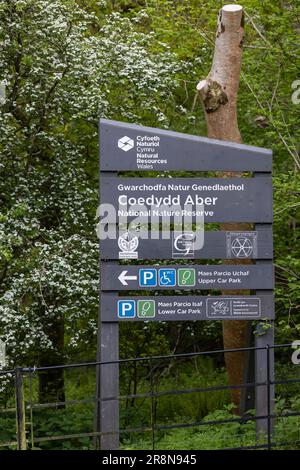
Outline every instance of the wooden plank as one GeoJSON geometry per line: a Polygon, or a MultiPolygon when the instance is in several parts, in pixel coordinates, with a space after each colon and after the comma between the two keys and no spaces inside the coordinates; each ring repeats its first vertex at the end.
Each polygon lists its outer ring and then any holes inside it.
{"type": "Polygon", "coordinates": [[[120,178],[113,177],[102,179],[100,190],[102,204],[110,204],[116,212],[117,216],[115,222],[123,222],[142,216],[144,222],[163,220],[179,221],[185,217],[194,221],[215,222],[258,222],[271,223],[273,219],[272,192],[272,181],[270,177],[262,177],[258,179],[250,178],[201,178],[120,178]]]}
{"type": "MultiPolygon", "coordinates": [[[[95,430],[101,432],[100,439],[100,446],[101,450],[119,449],[119,364],[117,362],[108,364],[100,365],[96,370],[96,393],[97,401],[95,409],[95,430]]],[[[100,292],[100,302],[97,345],[97,360],[101,362],[119,361],[119,324],[114,322],[103,323],[102,318],[102,303],[108,295],[112,298],[117,297],[117,293],[100,292]]],[[[103,179],[109,179],[112,177],[108,172],[103,179]]],[[[118,262],[112,262],[117,266],[118,262]]],[[[103,261],[102,265],[106,264],[103,261]]]]}
{"type": "Polygon", "coordinates": [[[100,253],[101,259],[114,260],[120,259],[137,260],[144,260],[198,259],[272,259],[273,255],[273,246],[272,225],[269,225],[268,230],[262,230],[242,232],[210,231],[206,231],[201,234],[188,231],[180,233],[169,232],[143,232],[131,230],[119,232],[116,227],[111,233],[115,234],[115,238],[107,238],[100,241],[100,253]],[[135,244],[129,242],[135,238],[136,240],[135,244]],[[199,239],[198,244],[196,236],[199,239]]]}
{"type": "Polygon", "coordinates": [[[274,318],[274,298],[272,294],[260,296],[147,296],[142,297],[138,296],[118,297],[118,298],[107,295],[103,301],[102,309],[104,322],[133,321],[169,321],[220,320],[224,319],[229,320],[245,320],[265,318],[274,318]]]}
{"type": "MultiPolygon", "coordinates": [[[[255,378],[256,382],[273,382],[275,378],[275,368],[274,331],[274,324],[272,323],[269,328],[264,331],[260,327],[260,332],[261,334],[255,335],[255,346],[258,348],[265,348],[255,350],[255,378]]],[[[256,416],[265,416],[269,414],[274,414],[275,406],[275,385],[269,385],[256,387],[255,396],[255,400],[256,416]]],[[[258,419],[256,422],[256,428],[258,439],[262,433],[263,434],[268,436],[268,443],[271,443],[272,435],[274,428],[274,419],[267,418],[269,419],[258,419]]],[[[271,260],[257,260],[255,264],[259,267],[271,266],[272,262],[271,260]]],[[[254,228],[262,232],[263,231],[268,231],[268,224],[256,224],[254,228]]],[[[256,295],[264,295],[266,292],[261,285],[256,291],[256,295]]],[[[258,179],[262,178],[260,174],[255,173],[254,178],[258,179]]],[[[259,325],[262,327],[263,323],[259,325]]]]}
{"type": "Polygon", "coordinates": [[[201,137],[160,129],[141,126],[115,121],[100,119],[100,139],[101,171],[178,171],[182,170],[197,171],[261,171],[266,172],[272,170],[272,151],[267,149],[201,137]]]}
{"type": "Polygon", "coordinates": [[[127,265],[120,266],[103,262],[101,272],[101,290],[106,291],[143,290],[202,290],[215,289],[219,290],[228,289],[273,289],[274,285],[274,270],[272,265],[204,265],[169,265],[165,266],[145,265],[141,266],[127,265]]]}

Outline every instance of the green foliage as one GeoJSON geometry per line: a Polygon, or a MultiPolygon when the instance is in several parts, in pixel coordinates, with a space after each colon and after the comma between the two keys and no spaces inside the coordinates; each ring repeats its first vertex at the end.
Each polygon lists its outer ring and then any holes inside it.
{"type": "Polygon", "coordinates": [[[277,175],[273,180],[275,189],[274,193],[275,199],[274,222],[274,243],[276,262],[276,303],[278,319],[277,337],[279,342],[283,342],[292,341],[298,338],[300,330],[300,322],[299,311],[300,297],[299,290],[300,270],[299,217],[299,205],[300,183],[299,173],[295,172],[288,172],[285,174],[277,175]]]}
{"type": "MultiPolygon", "coordinates": [[[[234,407],[230,402],[228,391],[219,390],[201,391],[202,388],[224,386],[226,382],[225,370],[217,367],[219,359],[199,358],[180,363],[166,362],[163,368],[158,368],[159,363],[152,362],[152,390],[158,393],[151,402],[151,396],[120,401],[121,418],[120,423],[121,429],[144,428],[145,432],[121,432],[121,448],[126,449],[152,449],[152,424],[156,426],[155,437],[155,449],[182,449],[200,450],[217,449],[266,444],[266,436],[256,437],[255,422],[250,420],[239,423],[234,421],[237,417],[232,412],[234,407]],[[184,427],[169,429],[156,429],[160,426],[184,425],[184,427]],[[174,390],[183,392],[193,388],[193,393],[179,394],[169,393],[174,390]],[[227,422],[214,424],[213,421],[223,421],[227,422]]],[[[83,367],[66,372],[66,397],[69,402],[65,408],[54,406],[47,408],[34,406],[30,416],[30,403],[36,404],[38,400],[38,375],[33,374],[31,388],[28,375],[25,381],[26,420],[27,438],[30,449],[33,437],[35,450],[93,449],[92,436],[78,436],[83,433],[91,433],[93,429],[95,377],[94,368],[83,367]],[[90,400],[92,401],[78,404],[75,400],[90,400]]],[[[300,446],[299,417],[287,415],[300,412],[300,403],[298,395],[299,384],[294,382],[276,386],[276,404],[275,411],[278,415],[275,424],[274,442],[290,442],[290,447],[294,449],[300,446]]],[[[1,428],[0,449],[14,449],[15,434],[14,400],[11,400],[6,409],[1,409],[0,422],[1,428]]],[[[290,350],[287,350],[287,356],[282,362],[276,361],[276,380],[299,379],[299,367],[292,364],[288,365],[290,350]]],[[[144,373],[141,377],[135,391],[132,388],[131,393],[142,394],[151,392],[151,380],[148,367],[144,363],[144,373]]],[[[127,376],[121,376],[121,396],[126,393],[127,376]]],[[[247,417],[254,415],[254,410],[250,410],[247,417]]]]}
{"type": "Polygon", "coordinates": [[[10,443],[15,442],[16,436],[16,422],[14,414],[11,412],[7,412],[5,413],[2,409],[2,412],[0,416],[0,425],[1,433],[0,446],[1,444],[0,450],[4,450],[15,449],[15,446],[11,445],[10,444],[10,443]]]}
{"type": "MultiPolygon", "coordinates": [[[[9,366],[60,362],[95,358],[98,311],[98,242],[94,230],[98,193],[98,138],[97,121],[100,116],[201,135],[206,133],[203,111],[195,92],[197,82],[208,74],[212,62],[217,15],[224,1],[126,0],[3,0],[0,4],[0,90],[5,86],[5,98],[0,105],[0,338],[6,342],[9,366]]],[[[276,267],[276,341],[283,342],[299,339],[300,330],[299,168],[299,118],[300,104],[292,103],[293,83],[299,78],[299,1],[245,0],[245,37],[241,81],[238,101],[240,129],[245,143],[272,148],[274,155],[274,248],[276,267]]],[[[186,322],[180,325],[125,323],[121,325],[121,357],[137,357],[219,347],[223,344],[220,322],[186,322]]],[[[208,426],[158,434],[160,448],[215,448],[255,442],[254,431],[250,424],[232,425],[218,429],[208,426]]],[[[171,398],[161,397],[156,403],[157,418],[162,422],[182,417],[189,421],[229,416],[227,394],[218,392],[204,398],[204,394],[171,398]]],[[[214,364],[208,362],[175,375],[172,366],[165,377],[166,367],[154,369],[154,385],[161,388],[196,387],[224,383],[224,370],[214,376],[214,364]]],[[[91,411],[81,408],[77,414],[69,409],[37,414],[37,430],[62,433],[71,428],[75,430],[90,429],[91,411]]],[[[122,393],[132,393],[149,388],[149,366],[133,365],[121,368],[122,393]]],[[[149,425],[150,404],[142,399],[136,407],[127,402],[121,410],[124,424],[141,421],[149,425]]],[[[67,384],[67,394],[83,397],[94,388],[73,377],[67,384]]],[[[288,421],[288,435],[296,437],[297,419],[292,417],[278,424],[278,432],[283,432],[288,421]]],[[[12,398],[11,379],[0,382],[5,404],[12,398]]],[[[13,422],[0,418],[5,439],[12,439],[13,422]]],[[[90,441],[40,445],[48,449],[52,446],[90,446],[90,441]]],[[[293,406],[290,394],[283,397],[282,408],[293,406]]],[[[143,440],[138,446],[148,446],[150,441],[143,440]]]]}
{"type": "MultiPolygon", "coordinates": [[[[36,362],[40,350],[46,350],[49,358],[57,347],[55,336],[49,330],[55,312],[56,320],[65,323],[64,345],[59,348],[60,357],[71,358],[86,350],[89,357],[94,352],[97,315],[97,243],[93,230],[95,209],[97,204],[97,119],[99,115],[198,134],[205,134],[203,111],[195,97],[195,83],[209,71],[213,51],[217,12],[224,2],[177,2],[164,0],[97,2],[93,0],[54,2],[7,0],[1,3],[2,39],[6,41],[1,53],[2,79],[6,84],[6,99],[1,109],[1,177],[0,247],[1,333],[10,355],[36,362]],[[15,345],[20,345],[20,355],[15,345]]],[[[270,147],[274,150],[275,242],[278,326],[277,339],[288,340],[298,333],[299,278],[298,153],[297,149],[299,108],[291,100],[293,81],[298,78],[297,43],[299,6],[291,2],[276,4],[272,1],[244,0],[246,33],[239,101],[239,122],[245,143],[270,147]]],[[[152,345],[147,354],[170,350],[173,344],[162,339],[166,328],[149,326],[146,330],[134,325],[132,332],[124,331],[125,335],[135,335],[134,341],[121,343],[121,348],[134,356],[139,355],[139,344],[152,345]]],[[[220,329],[217,325],[203,324],[183,329],[182,341],[192,344],[202,342],[209,331],[214,338],[220,338],[220,329]]]]}
{"type": "Polygon", "coordinates": [[[206,414],[229,403],[229,395],[227,390],[219,390],[200,393],[195,390],[209,387],[224,386],[226,379],[225,370],[216,368],[216,363],[209,358],[199,358],[181,362],[166,360],[165,362],[152,360],[151,363],[144,363],[139,366],[135,366],[130,376],[130,369],[126,367],[126,374],[122,375],[122,391],[124,395],[139,394],[149,394],[151,388],[157,395],[152,402],[148,397],[127,400],[121,407],[123,424],[121,428],[132,427],[149,426],[154,412],[156,424],[172,424],[185,422],[186,420],[196,422],[203,418],[206,414]],[[174,393],[178,391],[184,391],[192,390],[188,393],[174,393]]]}
{"type": "Polygon", "coordinates": [[[35,436],[39,436],[39,438],[48,437],[51,439],[43,441],[37,440],[35,447],[44,450],[49,450],[56,449],[63,450],[80,449],[85,450],[92,449],[92,441],[90,437],[76,437],[72,439],[64,439],[50,440],[53,438],[70,434],[79,434],[91,432],[93,424],[93,406],[89,405],[90,406],[78,406],[54,412],[51,410],[42,410],[35,412],[34,421],[34,430],[35,436]]]}
{"type": "MultiPolygon", "coordinates": [[[[181,422],[183,416],[195,422],[200,420],[217,408],[218,409],[229,403],[230,398],[227,390],[219,390],[206,393],[195,392],[183,395],[165,396],[160,397],[157,401],[156,417],[158,423],[162,424],[164,423],[181,422]]],[[[186,363],[180,367],[173,366],[177,368],[172,374],[172,369],[166,378],[160,379],[158,385],[159,391],[180,390],[189,390],[220,386],[225,386],[227,382],[225,370],[218,370],[214,361],[209,358],[197,358],[190,363],[186,363]]]]}
{"type": "Polygon", "coordinates": [[[98,195],[98,170],[97,127],[99,116],[166,125],[164,110],[176,85],[176,75],[181,65],[167,46],[160,44],[160,51],[152,52],[156,40],[154,32],[140,32],[138,16],[134,21],[115,12],[102,15],[100,10],[88,12],[77,5],[75,1],[19,0],[4,0],[0,6],[0,40],[5,44],[0,53],[1,77],[6,83],[5,101],[0,108],[0,315],[0,334],[7,347],[8,365],[33,363],[38,364],[64,362],[78,356],[87,358],[95,356],[98,309],[98,243],[94,227],[98,195]]]}
{"type": "MultiPolygon", "coordinates": [[[[262,434],[259,438],[256,434],[255,423],[250,420],[242,423],[229,421],[235,419],[231,412],[230,407],[224,407],[223,409],[217,410],[207,415],[198,426],[191,425],[181,429],[176,429],[156,435],[155,446],[155,450],[217,450],[253,446],[267,446],[267,438],[262,434]],[[220,421],[224,420],[228,422],[222,424],[209,424],[213,421],[220,421]]],[[[289,442],[292,444],[279,448],[290,448],[295,450],[300,448],[299,422],[299,416],[291,417],[277,418],[274,434],[276,437],[275,442],[289,442]]],[[[145,450],[152,449],[152,440],[145,435],[143,439],[133,444],[126,443],[121,447],[127,450],[145,450]]]]}

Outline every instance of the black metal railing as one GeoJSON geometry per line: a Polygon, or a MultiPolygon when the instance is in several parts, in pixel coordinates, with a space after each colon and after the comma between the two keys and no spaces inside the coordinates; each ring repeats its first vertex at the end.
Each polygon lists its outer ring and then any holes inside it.
{"type": "Polygon", "coordinates": [[[287,400],[285,406],[282,402],[289,396],[288,386],[294,386],[293,397],[299,396],[300,366],[294,365],[293,377],[273,379],[271,368],[271,352],[280,352],[282,361],[274,362],[283,364],[287,360],[286,353],[291,348],[292,344],[281,344],[264,348],[254,347],[146,357],[107,362],[90,362],[42,367],[19,367],[13,370],[0,371],[0,381],[4,379],[14,387],[15,399],[10,398],[8,406],[0,408],[0,416],[10,416],[11,427],[6,434],[10,434],[11,438],[0,438],[0,449],[14,448],[21,449],[44,448],[44,446],[60,447],[62,442],[72,448],[75,440],[77,448],[99,448],[101,433],[95,425],[93,410],[98,400],[93,393],[96,373],[91,380],[90,395],[77,399],[56,400],[48,403],[38,403],[36,378],[52,370],[62,369],[65,374],[82,370],[95,372],[101,365],[117,364],[127,368],[123,374],[125,378],[129,367],[140,367],[142,379],[133,392],[121,393],[117,396],[106,397],[105,401],[118,400],[121,410],[124,403],[130,403],[130,409],[135,411],[150,399],[150,404],[140,412],[140,424],[135,416],[132,422],[130,414],[124,419],[121,415],[121,423],[119,431],[121,448],[141,448],[142,442],[147,448],[156,449],[163,445],[163,437],[172,431],[176,443],[176,434],[184,430],[195,430],[199,435],[199,444],[206,437],[202,430],[237,425],[237,435],[217,448],[232,449],[261,449],[300,448],[300,401],[292,408],[287,400]],[[198,386],[161,389],[162,374],[170,363],[185,364],[191,359],[195,361],[202,357],[220,357],[225,354],[249,351],[255,353],[258,349],[266,351],[266,381],[260,382],[254,381],[231,385],[225,384],[225,376],[221,376],[224,383],[207,386],[198,386]],[[220,416],[190,420],[188,416],[183,417],[182,422],[171,422],[165,417],[165,423],[157,414],[159,401],[168,397],[198,397],[202,394],[212,394],[218,392],[229,393],[235,389],[256,391],[263,386],[267,396],[265,413],[257,414],[254,409],[246,411],[241,415],[227,413],[220,416]],[[66,419],[62,412],[71,409],[75,406],[83,407],[83,415],[88,409],[90,422],[85,424],[85,431],[67,421],[64,432],[59,433],[60,420],[66,419]],[[274,386],[276,391],[279,405],[274,404],[274,386]],[[150,413],[150,422],[145,424],[145,414],[150,413]],[[247,428],[248,436],[243,427],[253,423],[251,430],[247,428]],[[12,432],[13,422],[17,425],[12,432]],[[264,423],[264,426],[257,426],[257,423],[264,423]],[[51,431],[47,433],[47,423],[51,431]],[[145,435],[147,440],[143,441],[145,435]]]}

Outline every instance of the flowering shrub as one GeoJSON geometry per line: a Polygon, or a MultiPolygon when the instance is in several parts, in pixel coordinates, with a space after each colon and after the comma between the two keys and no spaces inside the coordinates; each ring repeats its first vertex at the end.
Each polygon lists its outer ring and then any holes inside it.
{"type": "Polygon", "coordinates": [[[41,357],[57,355],[64,361],[71,354],[81,352],[86,356],[90,348],[95,349],[97,325],[98,297],[98,243],[94,228],[94,217],[98,196],[98,174],[97,123],[99,116],[164,125],[166,119],[163,110],[176,85],[176,74],[182,66],[162,43],[154,52],[154,34],[138,32],[139,17],[131,20],[115,13],[100,17],[82,10],[75,1],[45,0],[3,0],[0,5],[0,82],[5,84],[0,110],[0,337],[6,343],[9,367],[26,363],[41,363],[41,357]]]}

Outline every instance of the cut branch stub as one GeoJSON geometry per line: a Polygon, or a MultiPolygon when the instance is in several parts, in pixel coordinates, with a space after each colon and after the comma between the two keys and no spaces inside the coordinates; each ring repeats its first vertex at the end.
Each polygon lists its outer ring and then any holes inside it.
{"type": "Polygon", "coordinates": [[[214,112],[219,109],[221,105],[225,105],[228,101],[227,95],[220,84],[217,82],[209,79],[207,80],[203,80],[198,84],[197,89],[198,90],[204,105],[205,110],[208,114],[214,112]]]}

